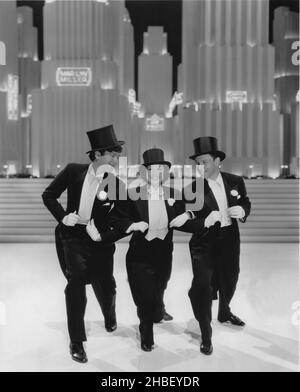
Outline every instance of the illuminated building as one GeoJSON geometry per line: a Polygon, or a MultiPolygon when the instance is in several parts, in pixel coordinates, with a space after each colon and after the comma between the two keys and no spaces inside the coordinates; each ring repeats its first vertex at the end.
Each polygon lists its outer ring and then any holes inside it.
{"type": "Polygon", "coordinates": [[[174,142],[179,135],[178,119],[172,117],[172,111],[169,110],[172,99],[172,58],[167,50],[167,34],[163,32],[163,28],[158,26],[150,26],[144,36],[144,40],[143,53],[139,56],[138,67],[138,98],[141,105],[142,116],[136,120],[135,128],[139,129],[139,147],[140,153],[150,148],[157,147],[164,149],[166,159],[175,163],[179,155],[177,149],[181,149],[174,142]]]}
{"type": "Polygon", "coordinates": [[[30,130],[32,107],[32,95],[33,91],[40,88],[40,65],[37,54],[37,29],[33,27],[32,10],[30,7],[22,7],[16,8],[16,1],[0,1],[0,34],[2,41],[2,49],[4,46],[5,61],[0,61],[0,125],[1,129],[0,136],[0,162],[1,168],[8,165],[11,169],[10,174],[24,173],[26,166],[31,164],[31,139],[30,130]]]}
{"type": "Polygon", "coordinates": [[[211,0],[195,1],[183,0],[182,47],[182,63],[179,68],[178,89],[183,92],[184,101],[179,111],[180,125],[183,132],[180,142],[183,146],[181,161],[184,163],[193,150],[192,139],[201,136],[214,136],[218,138],[220,146],[227,154],[227,158],[222,165],[222,169],[238,174],[248,175],[251,166],[251,175],[265,174],[274,177],[279,175],[282,156],[280,145],[280,114],[274,99],[274,47],[268,44],[269,1],[247,0],[240,1],[234,0],[211,0]]]}
{"type": "Polygon", "coordinates": [[[280,7],[275,10],[273,28],[273,32],[275,51],[275,88],[280,110],[282,114],[283,132],[282,138],[283,142],[283,164],[289,166],[290,174],[299,175],[299,99],[297,102],[297,94],[299,90],[299,67],[300,51],[299,28],[299,17],[298,13],[291,12],[287,7],[280,7]]]}
{"type": "Polygon", "coordinates": [[[33,107],[32,100],[32,95],[34,90],[39,90],[41,82],[41,64],[38,58],[37,48],[38,46],[37,29],[33,25],[33,18],[32,7],[17,7],[18,44],[19,88],[19,126],[21,130],[22,150],[22,155],[20,156],[21,164],[23,171],[26,166],[31,165],[31,124],[33,107]]]}
{"type": "Polygon", "coordinates": [[[149,27],[147,32],[144,35],[144,42],[143,53],[139,56],[138,75],[138,98],[147,113],[152,114],[156,113],[162,115],[167,111],[169,103],[172,97],[172,58],[167,51],[167,34],[163,32],[163,27],[149,27]]]}
{"type": "Polygon", "coordinates": [[[2,59],[0,67],[0,171],[2,171],[3,165],[13,165],[16,171],[20,171],[20,163],[19,159],[22,153],[22,145],[21,132],[18,126],[19,111],[18,98],[19,81],[18,72],[18,37],[17,12],[16,3],[13,1],[0,1],[0,33],[1,45],[2,59]]]}
{"type": "MultiPolygon", "coordinates": [[[[33,91],[32,104],[34,109],[32,115],[32,161],[34,174],[39,175],[56,174],[58,165],[63,166],[70,161],[88,162],[84,152],[89,149],[86,131],[107,125],[112,123],[120,140],[130,140],[131,124],[130,105],[128,101],[128,90],[133,88],[134,68],[133,31],[128,13],[124,6],[124,1],[46,1],[44,8],[44,60],[42,64],[41,91],[33,91]]],[[[136,160],[134,148],[129,141],[126,145],[127,154],[136,160]]]]}

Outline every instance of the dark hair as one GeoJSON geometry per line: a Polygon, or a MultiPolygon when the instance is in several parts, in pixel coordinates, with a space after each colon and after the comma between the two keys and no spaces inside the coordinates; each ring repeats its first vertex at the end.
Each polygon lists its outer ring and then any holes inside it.
{"type": "Polygon", "coordinates": [[[217,153],[210,153],[209,156],[210,154],[214,161],[216,158],[220,158],[220,157],[217,153]]]}
{"type": "Polygon", "coordinates": [[[109,152],[116,152],[121,153],[122,151],[122,146],[116,146],[116,147],[108,149],[102,150],[98,150],[89,152],[89,159],[92,161],[96,160],[95,159],[95,152],[98,151],[101,155],[102,156],[104,155],[106,151],[109,152]]]}
{"type": "Polygon", "coordinates": [[[220,158],[220,156],[216,153],[210,152],[212,153],[207,153],[207,155],[210,155],[213,159],[214,161],[216,158],[220,158]]]}

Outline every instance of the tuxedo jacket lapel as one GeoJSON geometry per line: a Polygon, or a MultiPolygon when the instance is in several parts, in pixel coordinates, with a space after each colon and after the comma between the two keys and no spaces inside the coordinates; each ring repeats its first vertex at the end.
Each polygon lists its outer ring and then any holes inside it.
{"type": "Polygon", "coordinates": [[[224,174],[225,173],[221,173],[221,174],[223,181],[226,195],[228,204],[228,207],[230,207],[234,205],[233,199],[230,192],[231,192],[232,186],[228,181],[228,180],[224,174]]]}
{"type": "Polygon", "coordinates": [[[78,213],[79,208],[80,204],[81,195],[83,186],[84,180],[88,170],[88,165],[87,168],[78,174],[75,181],[74,182],[72,187],[70,197],[72,201],[73,199],[73,205],[76,206],[76,212],[78,213]]]}
{"type": "Polygon", "coordinates": [[[146,222],[149,223],[149,215],[148,206],[148,202],[147,200],[143,200],[139,199],[135,201],[136,208],[140,216],[141,220],[146,222]]]}
{"type": "MultiPolygon", "coordinates": [[[[148,204],[148,200],[144,200],[139,198],[134,202],[137,210],[140,216],[141,220],[146,222],[149,223],[149,215],[148,204]]],[[[140,190],[141,195],[143,195],[143,192],[146,191],[144,187],[141,189],[140,190]]]]}
{"type": "MultiPolygon", "coordinates": [[[[168,219],[169,224],[176,216],[176,211],[174,205],[172,206],[169,205],[167,199],[164,200],[167,213],[168,219]]],[[[174,189],[170,188],[168,188],[164,186],[163,188],[164,190],[164,195],[170,195],[170,198],[174,198],[174,189]]]]}
{"type": "Polygon", "coordinates": [[[168,202],[166,201],[168,200],[164,200],[166,208],[168,219],[168,223],[169,223],[174,219],[176,215],[174,207],[169,206],[168,202]]]}
{"type": "Polygon", "coordinates": [[[204,183],[204,192],[205,198],[204,196],[205,204],[212,210],[219,210],[219,208],[217,202],[211,189],[209,186],[208,182],[205,178],[204,183]]]}

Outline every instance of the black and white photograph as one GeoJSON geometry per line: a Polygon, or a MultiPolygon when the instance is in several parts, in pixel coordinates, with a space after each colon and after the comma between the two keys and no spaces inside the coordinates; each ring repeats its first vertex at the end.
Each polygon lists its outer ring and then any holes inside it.
{"type": "Polygon", "coordinates": [[[299,69],[300,65],[299,0],[0,0],[0,372],[98,373],[98,387],[142,387],[137,377],[144,375],[144,387],[192,387],[199,390],[203,373],[214,372],[253,372],[300,373],[299,150],[299,69]]]}

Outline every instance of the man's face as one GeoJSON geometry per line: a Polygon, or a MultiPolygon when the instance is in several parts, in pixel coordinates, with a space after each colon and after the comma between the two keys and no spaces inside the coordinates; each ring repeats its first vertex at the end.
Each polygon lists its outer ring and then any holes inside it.
{"type": "Polygon", "coordinates": [[[204,154],[195,158],[197,164],[199,165],[203,165],[204,169],[204,177],[206,178],[210,178],[214,176],[219,170],[220,158],[218,157],[214,159],[210,154],[204,154]]]}
{"type": "Polygon", "coordinates": [[[160,185],[160,183],[162,183],[164,175],[164,165],[160,165],[159,164],[155,165],[151,165],[147,167],[148,175],[148,184],[149,182],[152,186],[156,187],[160,185]]]}
{"type": "Polygon", "coordinates": [[[113,151],[111,152],[105,151],[104,155],[101,155],[100,152],[96,151],[95,153],[95,157],[98,164],[99,165],[109,165],[115,168],[118,164],[119,157],[121,154],[121,153],[113,151]]]}

